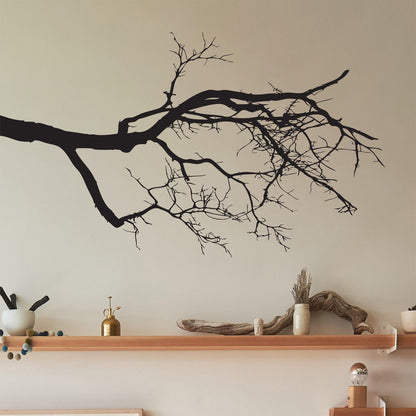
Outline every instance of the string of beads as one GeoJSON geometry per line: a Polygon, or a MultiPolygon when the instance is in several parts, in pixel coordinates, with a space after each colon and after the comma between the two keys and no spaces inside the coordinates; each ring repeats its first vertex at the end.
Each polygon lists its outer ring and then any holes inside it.
{"type": "MultiPolygon", "coordinates": [[[[23,344],[20,352],[14,354],[12,351],[8,351],[7,338],[4,334],[4,330],[0,329],[0,344],[2,344],[2,351],[6,353],[9,360],[15,359],[18,361],[20,361],[22,357],[33,351],[32,342],[31,336],[55,336],[55,331],[44,331],[38,332],[31,329],[26,330],[26,337],[23,344]]],[[[63,336],[63,331],[59,330],[56,333],[57,336],[63,336]]]]}

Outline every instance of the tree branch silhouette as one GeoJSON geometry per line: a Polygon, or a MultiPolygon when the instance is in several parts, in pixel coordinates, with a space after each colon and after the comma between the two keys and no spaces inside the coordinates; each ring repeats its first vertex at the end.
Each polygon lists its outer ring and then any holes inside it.
{"type": "Polygon", "coordinates": [[[203,220],[231,220],[252,223],[251,232],[257,237],[274,238],[287,250],[287,228],[281,224],[276,224],[264,216],[263,210],[267,206],[277,206],[291,210],[284,197],[293,197],[292,191],[284,188],[284,180],[296,174],[322,189],[339,203],[338,212],[352,214],[357,208],[335,188],[336,179],[331,176],[334,172],[330,158],[334,153],[353,153],[353,173],[357,171],[362,155],[369,155],[382,165],[377,153],[380,149],[372,145],[376,138],[344,123],[330,114],[316,98],[318,94],[339,82],[348,74],[347,70],[335,79],[302,92],[284,92],[271,85],[272,92],[258,94],[229,90],[206,90],[195,94],[179,103],[175,103],[175,89],[179,80],[192,63],[215,61],[229,62],[229,55],[217,55],[215,40],[207,41],[203,36],[201,49],[189,51],[173,36],[175,51],[174,76],[165,94],[166,98],[161,106],[119,121],[116,134],[97,135],[66,131],[48,125],[0,116],[0,136],[23,142],[39,141],[62,149],[81,176],[100,214],[115,228],[130,224],[138,246],[139,221],[149,224],[148,217],[152,212],[159,211],[180,222],[195,235],[203,252],[207,244],[218,245],[228,252],[226,239],[208,229],[203,220]],[[151,143],[156,144],[166,156],[165,181],[158,184],[147,184],[129,170],[130,176],[147,195],[144,207],[122,216],[117,216],[104,199],[93,173],[77,153],[78,149],[117,150],[129,153],[135,148],[151,143]],[[249,150],[253,155],[260,156],[261,164],[255,159],[249,169],[233,169],[218,159],[200,154],[186,155],[176,149],[171,140],[163,137],[168,131],[173,132],[177,138],[189,140],[202,128],[220,133],[228,125],[236,126],[243,139],[240,147],[236,151],[237,158],[242,150],[249,150]],[[205,168],[214,172],[220,184],[201,184],[201,178],[209,179],[203,172],[205,168]],[[157,118],[150,127],[139,131],[132,123],[157,118]],[[233,204],[234,193],[245,204],[233,204]]]}

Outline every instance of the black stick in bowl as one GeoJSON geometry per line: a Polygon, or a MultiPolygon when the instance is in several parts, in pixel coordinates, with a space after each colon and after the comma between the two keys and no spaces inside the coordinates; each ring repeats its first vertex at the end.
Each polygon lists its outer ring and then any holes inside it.
{"type": "Polygon", "coordinates": [[[11,301],[2,287],[0,287],[0,295],[3,299],[9,309],[17,309],[14,306],[12,301],[11,301]]]}
{"type": "Polygon", "coordinates": [[[16,294],[11,294],[10,296],[10,300],[13,306],[13,309],[17,309],[17,298],[16,294]]]}
{"type": "Polygon", "coordinates": [[[29,309],[30,311],[34,311],[44,304],[48,301],[49,301],[49,297],[48,296],[44,296],[43,298],[35,302],[29,309]]]}

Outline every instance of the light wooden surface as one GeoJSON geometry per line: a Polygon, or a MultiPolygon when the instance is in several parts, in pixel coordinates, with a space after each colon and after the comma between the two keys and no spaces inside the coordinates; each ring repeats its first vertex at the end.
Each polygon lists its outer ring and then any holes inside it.
{"type": "Polygon", "coordinates": [[[367,386],[349,386],[348,389],[348,407],[351,408],[366,408],[367,406],[367,386]]]}
{"type": "Polygon", "coordinates": [[[129,414],[130,415],[143,416],[143,409],[45,409],[43,410],[39,409],[34,410],[0,410],[0,415],[62,415],[110,415],[114,414],[121,415],[129,414]]]}
{"type": "Polygon", "coordinates": [[[398,348],[416,348],[416,333],[414,334],[399,334],[398,337],[398,348]]]}
{"type": "MultiPolygon", "coordinates": [[[[46,337],[36,336],[32,337],[34,351],[147,351],[214,350],[307,350],[354,349],[389,349],[394,343],[394,335],[311,335],[299,336],[287,335],[265,336],[242,336],[198,335],[196,336],[110,336],[106,337],[98,336],[78,336],[46,337]]],[[[398,341],[399,348],[416,348],[416,334],[400,335],[398,341]]],[[[6,337],[6,343],[11,351],[20,350],[26,337],[6,337]]]]}
{"type": "MultiPolygon", "coordinates": [[[[332,416],[383,416],[383,408],[331,408],[329,415],[332,416]]],[[[387,416],[416,416],[416,408],[387,408],[387,416]]]]}

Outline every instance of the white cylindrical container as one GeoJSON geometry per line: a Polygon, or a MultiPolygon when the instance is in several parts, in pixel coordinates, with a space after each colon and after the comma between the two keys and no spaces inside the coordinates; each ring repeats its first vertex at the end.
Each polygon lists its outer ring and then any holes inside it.
{"type": "Polygon", "coordinates": [[[2,321],[5,329],[9,335],[14,336],[22,336],[26,335],[26,329],[33,329],[35,322],[35,313],[34,311],[19,309],[11,309],[9,310],[4,310],[2,313],[2,321]]]}
{"type": "Polygon", "coordinates": [[[416,310],[407,310],[409,311],[405,311],[401,312],[401,317],[402,327],[405,333],[416,333],[416,310]]]}
{"type": "Polygon", "coordinates": [[[309,304],[295,304],[295,307],[293,315],[293,335],[308,335],[310,331],[310,315],[309,304]]]}
{"type": "Polygon", "coordinates": [[[262,318],[257,318],[255,319],[254,320],[254,335],[258,336],[259,335],[263,335],[263,328],[264,322],[262,318]]]}

